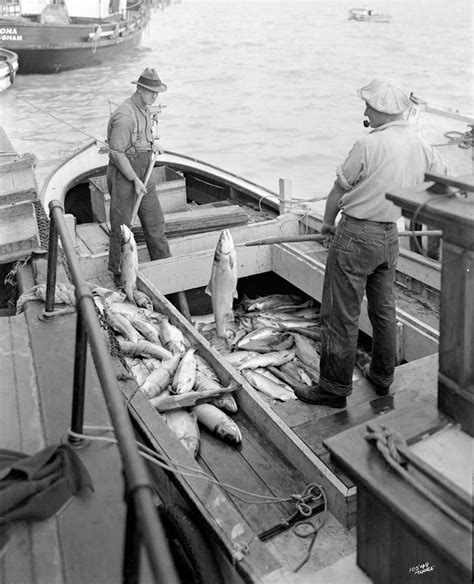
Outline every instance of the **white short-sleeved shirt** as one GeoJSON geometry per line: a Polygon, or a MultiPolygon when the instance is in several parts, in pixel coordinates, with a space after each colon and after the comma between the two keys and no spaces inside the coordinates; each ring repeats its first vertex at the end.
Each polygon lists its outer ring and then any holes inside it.
{"type": "Polygon", "coordinates": [[[395,222],[401,217],[401,209],[385,197],[386,193],[405,189],[423,184],[426,171],[447,175],[448,167],[434,149],[411,129],[406,121],[399,120],[376,128],[356,142],[342,165],[337,168],[337,181],[346,192],[339,201],[339,207],[342,212],[356,218],[385,222],[395,222]]]}

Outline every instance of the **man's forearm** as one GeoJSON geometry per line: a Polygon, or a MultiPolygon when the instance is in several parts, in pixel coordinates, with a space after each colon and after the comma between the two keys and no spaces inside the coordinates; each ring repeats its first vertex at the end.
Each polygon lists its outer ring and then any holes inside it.
{"type": "Polygon", "coordinates": [[[341,198],[346,192],[339,184],[336,180],[333,186],[327,197],[325,210],[324,217],[324,222],[328,225],[334,225],[336,217],[339,211],[339,202],[341,198]]]}

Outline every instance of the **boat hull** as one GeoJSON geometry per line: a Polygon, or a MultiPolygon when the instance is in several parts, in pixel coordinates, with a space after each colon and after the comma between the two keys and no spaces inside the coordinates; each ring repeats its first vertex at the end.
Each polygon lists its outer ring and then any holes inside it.
{"type": "Polygon", "coordinates": [[[68,47],[29,47],[15,49],[20,58],[22,74],[49,74],[64,71],[96,66],[117,58],[118,50],[123,51],[135,48],[140,44],[143,31],[141,30],[126,39],[114,41],[109,41],[105,44],[99,44],[95,46],[91,43],[84,43],[80,45],[68,47]]]}
{"type": "Polygon", "coordinates": [[[99,65],[139,45],[145,27],[149,19],[149,12],[143,12],[122,27],[112,21],[89,22],[78,24],[43,24],[31,22],[0,20],[0,38],[4,47],[18,54],[20,62],[20,72],[28,74],[34,73],[47,74],[99,65]]]}
{"type": "Polygon", "coordinates": [[[0,90],[4,90],[9,88],[13,83],[19,67],[19,60],[17,54],[4,48],[0,48],[0,90]]]}

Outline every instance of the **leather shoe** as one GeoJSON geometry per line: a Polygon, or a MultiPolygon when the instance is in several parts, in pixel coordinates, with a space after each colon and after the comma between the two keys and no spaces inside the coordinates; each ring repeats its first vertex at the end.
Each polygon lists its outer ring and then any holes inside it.
{"type": "Polygon", "coordinates": [[[345,408],[347,405],[346,397],[327,392],[323,390],[318,386],[311,387],[295,387],[294,391],[297,397],[304,402],[316,405],[326,405],[335,408],[345,408]]]}
{"type": "Polygon", "coordinates": [[[370,363],[363,366],[362,371],[365,378],[370,382],[378,396],[385,396],[389,394],[389,386],[382,386],[376,383],[372,378],[370,374],[370,363]]]}

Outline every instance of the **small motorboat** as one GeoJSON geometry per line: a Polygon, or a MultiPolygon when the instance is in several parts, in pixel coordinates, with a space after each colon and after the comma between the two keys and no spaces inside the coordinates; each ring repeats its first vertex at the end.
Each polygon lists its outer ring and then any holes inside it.
{"type": "Polygon", "coordinates": [[[19,67],[19,62],[18,55],[14,52],[4,48],[0,48],[0,90],[5,90],[13,84],[15,77],[19,67]]]}
{"type": "Polygon", "coordinates": [[[378,12],[375,11],[366,7],[367,8],[354,8],[349,11],[349,20],[363,21],[384,22],[390,22],[390,15],[378,12]]]}

